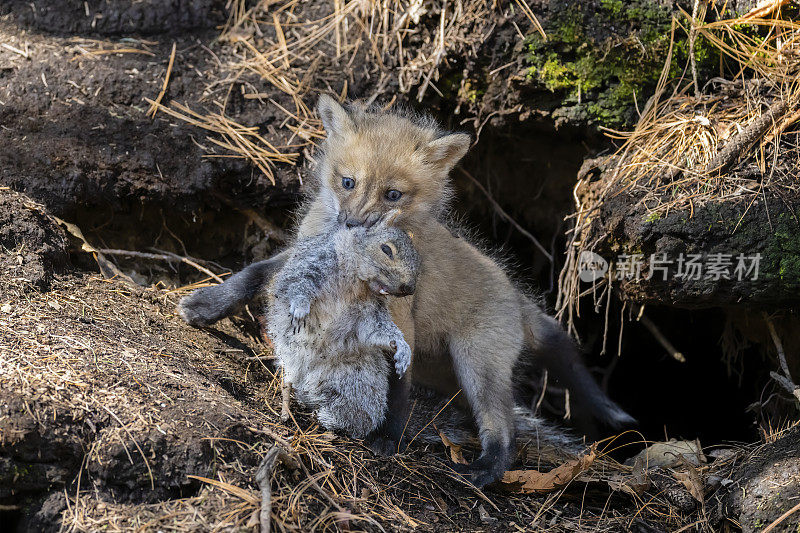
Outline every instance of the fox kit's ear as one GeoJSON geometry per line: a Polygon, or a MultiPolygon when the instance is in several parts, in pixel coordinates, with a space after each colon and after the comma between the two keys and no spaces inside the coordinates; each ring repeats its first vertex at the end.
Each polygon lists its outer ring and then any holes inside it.
{"type": "Polygon", "coordinates": [[[428,143],[426,147],[427,153],[426,158],[428,162],[444,168],[449,171],[465,155],[471,144],[471,138],[468,134],[460,133],[454,133],[436,139],[428,143]]]}
{"type": "Polygon", "coordinates": [[[328,95],[324,94],[318,99],[317,109],[323,123],[324,128],[329,136],[334,135],[340,135],[353,128],[353,123],[347,112],[335,99],[328,95]]]}

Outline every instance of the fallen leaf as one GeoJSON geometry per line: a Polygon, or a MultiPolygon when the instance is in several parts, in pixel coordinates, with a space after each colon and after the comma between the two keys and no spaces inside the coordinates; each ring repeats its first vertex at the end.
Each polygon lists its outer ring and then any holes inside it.
{"type": "Polygon", "coordinates": [[[581,457],[567,462],[547,472],[540,472],[536,470],[517,470],[505,472],[501,481],[501,487],[513,492],[524,493],[546,493],[563,488],[592,465],[596,457],[596,450],[593,446],[587,454],[581,457]]]}
{"type": "Polygon", "coordinates": [[[452,442],[443,432],[439,431],[440,438],[449,451],[451,459],[454,463],[467,465],[468,463],[463,456],[461,449],[462,447],[452,442]]]}
{"type": "Polygon", "coordinates": [[[700,474],[696,468],[686,460],[682,458],[682,465],[686,467],[686,472],[674,472],[674,476],[677,481],[681,483],[698,502],[703,503],[705,492],[705,487],[700,474]]]}

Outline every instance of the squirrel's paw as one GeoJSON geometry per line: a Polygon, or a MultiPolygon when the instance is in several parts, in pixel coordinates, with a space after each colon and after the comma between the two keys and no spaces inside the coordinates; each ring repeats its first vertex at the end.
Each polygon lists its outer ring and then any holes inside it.
{"type": "Polygon", "coordinates": [[[303,319],[307,317],[310,312],[310,301],[304,298],[298,298],[293,298],[290,303],[290,307],[291,323],[293,326],[299,324],[303,319]]]}
{"type": "Polygon", "coordinates": [[[390,341],[390,345],[395,351],[394,357],[395,363],[395,368],[398,375],[400,378],[404,375],[411,363],[412,352],[410,346],[403,338],[390,341]]]}

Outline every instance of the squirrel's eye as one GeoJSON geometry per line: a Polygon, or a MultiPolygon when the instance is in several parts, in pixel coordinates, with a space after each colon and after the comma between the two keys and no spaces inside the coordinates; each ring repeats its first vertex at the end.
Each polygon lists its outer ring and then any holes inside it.
{"type": "Polygon", "coordinates": [[[342,184],[343,188],[348,189],[353,189],[355,185],[355,180],[351,177],[343,177],[342,180],[342,184]]]}
{"type": "Polygon", "coordinates": [[[391,260],[393,258],[393,254],[391,249],[388,245],[384,244],[382,244],[380,248],[382,252],[388,256],[391,260]]]}
{"type": "Polygon", "coordinates": [[[386,192],[385,196],[387,200],[392,201],[397,201],[401,198],[403,193],[397,190],[393,189],[391,189],[386,192]]]}

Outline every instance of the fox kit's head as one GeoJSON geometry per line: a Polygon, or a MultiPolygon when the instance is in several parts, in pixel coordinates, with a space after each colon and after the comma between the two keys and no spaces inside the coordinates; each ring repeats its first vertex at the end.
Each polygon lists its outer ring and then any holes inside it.
{"type": "Polygon", "coordinates": [[[402,214],[395,221],[400,227],[413,228],[418,220],[438,216],[445,208],[449,198],[449,172],[468,150],[471,140],[469,135],[461,133],[446,134],[432,121],[383,112],[376,112],[353,105],[345,109],[329,96],[322,95],[317,106],[327,134],[318,166],[321,199],[340,223],[349,227],[372,225],[389,211],[400,209],[402,214]]]}
{"type": "Polygon", "coordinates": [[[377,224],[369,228],[362,226],[351,229],[342,229],[347,235],[352,252],[353,267],[358,278],[368,284],[371,291],[384,295],[407,296],[414,293],[419,265],[419,257],[413,245],[411,235],[405,231],[392,225],[397,219],[397,213],[382,218],[377,224]]]}

